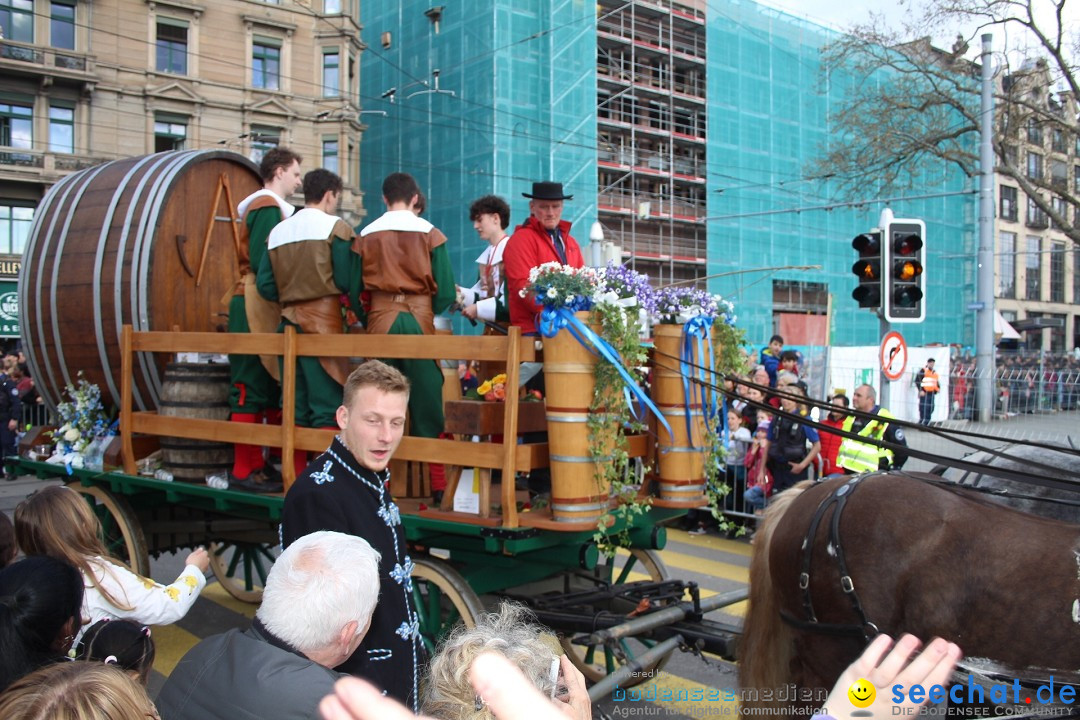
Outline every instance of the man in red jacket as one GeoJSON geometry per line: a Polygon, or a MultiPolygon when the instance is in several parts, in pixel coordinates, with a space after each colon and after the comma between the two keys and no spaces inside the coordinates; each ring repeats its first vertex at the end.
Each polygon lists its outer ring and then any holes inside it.
{"type": "Polygon", "coordinates": [[[570,222],[562,220],[563,202],[572,199],[572,195],[564,195],[562,183],[552,182],[533,182],[532,194],[522,193],[524,197],[529,198],[530,217],[516,229],[508,242],[503,255],[511,323],[521,327],[523,334],[536,334],[535,319],[541,308],[532,297],[522,298],[519,291],[528,286],[530,270],[546,262],[557,262],[577,268],[584,267],[583,255],[575,239],[570,236],[570,222]]]}

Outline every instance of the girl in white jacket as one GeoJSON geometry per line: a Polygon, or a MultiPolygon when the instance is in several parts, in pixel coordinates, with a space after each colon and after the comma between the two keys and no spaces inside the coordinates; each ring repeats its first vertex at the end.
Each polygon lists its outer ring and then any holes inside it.
{"type": "Polygon", "coordinates": [[[199,547],[187,557],[185,569],[173,583],[164,585],[140,576],[109,556],[103,542],[101,525],[85,498],[65,486],[52,486],[33,493],[15,509],[16,542],[26,555],[47,555],[63,561],[77,568],[82,575],[85,587],[82,611],[84,625],[78,629],[76,644],[84,628],[103,619],[128,618],[145,625],[171,624],[184,617],[205,585],[209,559],[205,549],[199,547]]]}

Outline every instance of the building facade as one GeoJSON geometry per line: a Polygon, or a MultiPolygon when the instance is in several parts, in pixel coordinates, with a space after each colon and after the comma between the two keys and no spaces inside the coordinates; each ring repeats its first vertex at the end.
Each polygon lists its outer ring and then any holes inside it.
{"type": "MultiPolygon", "coordinates": [[[[582,242],[594,220],[623,251],[625,261],[661,283],[695,282],[734,299],[750,341],[758,345],[779,329],[793,345],[878,344],[878,318],[853,302],[852,238],[876,225],[881,208],[871,182],[861,209],[803,210],[836,202],[827,169],[812,167],[812,160],[838,129],[830,126],[830,113],[856,79],[849,77],[823,84],[820,57],[831,31],[754,2],[687,0],[602,0],[592,5],[564,0],[525,4],[496,0],[469,0],[437,8],[411,0],[367,0],[363,6],[364,36],[370,47],[362,70],[366,105],[387,112],[387,118],[373,118],[365,137],[363,188],[371,198],[384,174],[400,169],[416,174],[429,197],[429,218],[449,235],[462,284],[471,283],[480,246],[466,216],[469,200],[492,191],[510,200],[515,225],[529,212],[520,194],[534,180],[561,180],[576,197],[565,208],[582,242]],[[433,92],[436,68],[442,93],[433,92]]],[[[973,343],[974,317],[963,309],[973,299],[974,265],[951,257],[974,256],[975,204],[971,197],[953,196],[892,204],[895,216],[923,218],[928,225],[928,321],[903,328],[910,343],[973,343]]],[[[927,176],[919,194],[955,192],[970,186],[962,174],[943,167],[927,176]]]]}
{"type": "Polygon", "coordinates": [[[118,158],[179,149],[228,148],[258,160],[266,149],[280,143],[292,147],[304,156],[304,170],[323,165],[341,174],[346,185],[341,214],[356,223],[364,216],[359,178],[359,150],[364,128],[359,104],[360,54],[359,0],[313,0],[307,3],[218,0],[203,3],[177,0],[0,0],[0,259],[0,269],[21,257],[35,208],[45,191],[65,174],[118,158]]]}
{"type": "MultiPolygon", "coordinates": [[[[1080,250],[1056,222],[1032,201],[1016,178],[1000,172],[996,176],[998,204],[995,226],[995,304],[1005,320],[1018,326],[1025,349],[1061,353],[1080,347],[1080,250]]],[[[1012,74],[1001,78],[1001,97],[1016,98],[1015,102],[1002,102],[998,108],[998,141],[1010,165],[1021,169],[1033,192],[1041,192],[1066,223],[1077,224],[1077,210],[1065,202],[1062,195],[1080,196],[1080,135],[1069,132],[1080,112],[1076,99],[1070,92],[1054,93],[1046,63],[1035,62],[1012,74]]]]}

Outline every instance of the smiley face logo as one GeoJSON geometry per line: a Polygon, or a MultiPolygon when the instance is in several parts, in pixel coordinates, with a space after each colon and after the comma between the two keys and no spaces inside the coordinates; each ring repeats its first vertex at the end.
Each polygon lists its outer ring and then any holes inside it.
{"type": "Polygon", "coordinates": [[[865,679],[860,678],[849,687],[848,694],[849,700],[855,707],[862,708],[866,708],[874,702],[876,694],[876,690],[874,685],[865,679]]]}

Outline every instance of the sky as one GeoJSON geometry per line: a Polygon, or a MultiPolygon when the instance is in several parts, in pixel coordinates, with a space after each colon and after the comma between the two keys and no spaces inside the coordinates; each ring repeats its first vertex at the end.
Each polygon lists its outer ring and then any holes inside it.
{"type": "MultiPolygon", "coordinates": [[[[838,30],[844,30],[856,24],[868,22],[872,13],[882,16],[899,31],[906,17],[917,15],[923,4],[922,0],[910,0],[906,2],[895,0],[858,0],[846,2],[842,0],[758,0],[760,3],[781,9],[793,15],[805,18],[838,30]]],[[[958,29],[964,31],[966,36],[973,37],[977,31],[977,26],[973,25],[966,28],[953,28],[934,36],[934,44],[943,48],[951,47],[958,29]]],[[[1080,1],[1071,0],[1065,5],[1065,27],[1080,28],[1080,1]]],[[[1004,50],[1006,41],[1003,28],[993,28],[995,52],[1004,50]]],[[[1048,20],[1053,17],[1049,13],[1050,0],[1035,0],[1035,6],[1038,13],[1048,20]]],[[[980,42],[976,39],[970,42],[972,49],[967,57],[977,56],[980,42]]],[[[1012,36],[1008,41],[1011,47],[1017,38],[1012,36]]]]}

